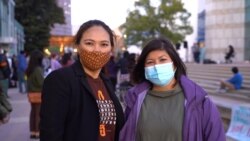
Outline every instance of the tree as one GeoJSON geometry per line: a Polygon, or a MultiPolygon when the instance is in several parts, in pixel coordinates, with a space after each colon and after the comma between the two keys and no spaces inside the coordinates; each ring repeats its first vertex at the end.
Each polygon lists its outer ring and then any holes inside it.
{"type": "Polygon", "coordinates": [[[15,3],[16,3],[15,10],[15,16],[16,20],[20,22],[23,26],[24,27],[25,39],[25,49],[29,52],[35,49],[39,49],[42,50],[49,45],[50,31],[53,26],[55,23],[59,23],[63,24],[65,19],[64,18],[64,13],[62,8],[58,6],[56,0],[16,0],[15,3]]]}
{"type": "Polygon", "coordinates": [[[188,20],[191,15],[183,6],[183,3],[179,0],[159,0],[160,4],[157,6],[153,6],[156,1],[154,0],[140,0],[134,3],[136,9],[130,12],[129,13],[125,23],[120,27],[126,36],[126,41],[127,45],[141,45],[141,43],[151,38],[163,36],[167,37],[175,43],[182,42],[187,34],[192,34],[193,30],[188,20]]]}

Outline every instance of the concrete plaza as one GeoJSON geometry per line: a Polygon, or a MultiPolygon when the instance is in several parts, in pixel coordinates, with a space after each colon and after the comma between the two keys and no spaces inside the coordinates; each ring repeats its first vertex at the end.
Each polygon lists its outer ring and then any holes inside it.
{"type": "Polygon", "coordinates": [[[21,94],[19,93],[17,88],[10,88],[8,91],[9,98],[8,99],[12,105],[13,109],[9,122],[5,124],[0,125],[0,141],[31,141],[31,139],[29,137],[29,121],[30,105],[27,99],[27,95],[25,94],[21,94]]]}

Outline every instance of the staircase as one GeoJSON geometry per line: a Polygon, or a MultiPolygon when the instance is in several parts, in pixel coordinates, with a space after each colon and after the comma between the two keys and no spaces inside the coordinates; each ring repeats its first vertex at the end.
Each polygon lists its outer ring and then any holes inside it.
{"type": "Polygon", "coordinates": [[[233,106],[238,105],[245,105],[250,106],[250,64],[243,64],[245,63],[239,64],[196,64],[188,63],[186,64],[187,68],[187,74],[189,78],[205,89],[211,99],[217,106],[221,114],[222,119],[223,119],[225,131],[228,129],[230,122],[231,114],[231,110],[233,106]],[[224,93],[218,93],[216,90],[219,88],[221,79],[226,79],[230,78],[233,74],[231,70],[234,66],[238,67],[239,71],[243,76],[244,80],[243,81],[243,88],[239,90],[231,91],[224,93]]]}

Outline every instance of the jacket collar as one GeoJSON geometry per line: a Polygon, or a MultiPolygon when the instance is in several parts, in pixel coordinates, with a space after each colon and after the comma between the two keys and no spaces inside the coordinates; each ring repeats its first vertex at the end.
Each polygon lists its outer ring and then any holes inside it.
{"type": "Polygon", "coordinates": [[[79,60],[80,59],[76,60],[74,64],[72,65],[73,69],[74,70],[76,75],[79,76],[86,76],[86,75],[82,67],[82,65],[79,60]]]}
{"type": "MultiPolygon", "coordinates": [[[[207,94],[206,93],[202,88],[192,81],[186,77],[187,76],[182,75],[180,80],[180,84],[183,90],[185,99],[186,99],[187,103],[190,103],[192,101],[197,101],[194,103],[196,103],[204,99],[204,98],[207,94]]],[[[146,81],[137,85],[130,90],[132,90],[136,93],[134,94],[139,94],[145,90],[150,88],[150,84],[146,81]]]]}
{"type": "MultiPolygon", "coordinates": [[[[78,60],[80,59],[76,60],[74,64],[72,66],[74,71],[76,75],[77,76],[81,77],[81,81],[82,83],[88,91],[92,93],[92,90],[91,90],[86,78],[87,76],[85,75],[87,75],[82,67],[82,65],[80,61],[78,60]]],[[[112,88],[110,87],[112,87],[109,83],[108,85],[109,80],[101,71],[100,73],[100,77],[103,81],[105,85],[106,87],[107,85],[107,89],[109,92],[113,92],[112,88]]]]}

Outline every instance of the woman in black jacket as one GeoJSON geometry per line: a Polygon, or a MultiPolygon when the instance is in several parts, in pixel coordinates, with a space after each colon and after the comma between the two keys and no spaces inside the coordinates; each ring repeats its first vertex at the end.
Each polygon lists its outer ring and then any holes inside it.
{"type": "Polygon", "coordinates": [[[83,24],[79,29],[75,37],[74,42],[78,50],[79,59],[71,66],[54,71],[46,77],[43,88],[42,95],[40,133],[41,141],[118,141],[119,136],[119,132],[123,125],[124,121],[122,108],[116,96],[115,96],[111,81],[105,77],[105,75],[101,73],[102,68],[108,61],[110,57],[112,48],[114,47],[114,36],[111,29],[103,22],[98,20],[92,20],[83,24]]]}

